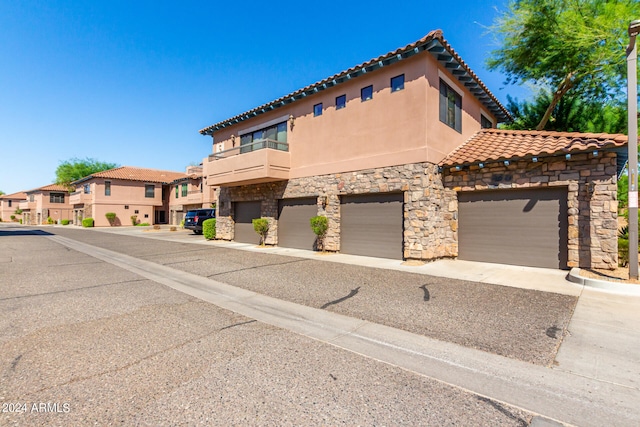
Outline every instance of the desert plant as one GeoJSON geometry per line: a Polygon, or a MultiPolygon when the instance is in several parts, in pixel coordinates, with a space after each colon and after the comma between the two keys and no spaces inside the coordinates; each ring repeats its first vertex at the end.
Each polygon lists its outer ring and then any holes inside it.
{"type": "Polygon", "coordinates": [[[210,218],[202,222],[202,228],[203,234],[206,240],[211,240],[215,238],[216,236],[216,219],[214,218],[210,218]]]}
{"type": "Polygon", "coordinates": [[[265,218],[258,218],[256,219],[252,219],[253,228],[260,236],[260,246],[265,246],[265,242],[267,233],[269,228],[269,221],[265,218]]]}
{"type": "Polygon", "coordinates": [[[82,226],[86,228],[93,227],[94,225],[94,219],[92,218],[86,218],[82,220],[82,226]]]}
{"type": "Polygon", "coordinates": [[[325,253],[325,239],[328,229],[328,221],[327,217],[323,216],[315,216],[310,219],[310,225],[314,233],[317,237],[318,246],[322,248],[322,252],[325,253]]]}
{"type": "Polygon", "coordinates": [[[114,212],[107,212],[105,215],[110,225],[113,226],[115,225],[116,213],[114,212]]]}
{"type": "Polygon", "coordinates": [[[48,219],[46,220],[47,224],[54,224],[54,221],[50,216],[46,218],[48,219]]]}
{"type": "Polygon", "coordinates": [[[138,224],[137,220],[137,216],[136,215],[132,215],[130,218],[132,223],[132,225],[136,226],[138,224]]]}
{"type": "Polygon", "coordinates": [[[19,223],[22,224],[23,223],[23,219],[19,219],[19,223]]]}
{"type": "Polygon", "coordinates": [[[169,230],[172,232],[173,232],[177,231],[177,227],[173,226],[171,226],[169,230]]]}
{"type": "Polygon", "coordinates": [[[618,264],[623,267],[627,266],[629,262],[629,240],[622,238],[618,238],[618,264]]]}
{"type": "Polygon", "coordinates": [[[19,208],[17,208],[14,213],[17,215],[21,215],[23,212],[23,210],[19,208]]]}
{"type": "Polygon", "coordinates": [[[185,221],[183,218],[180,223],[180,227],[183,228],[184,228],[185,221]]]}
{"type": "Polygon", "coordinates": [[[150,226],[150,224],[146,222],[142,223],[137,223],[134,225],[139,226],[150,226]]]}
{"type": "Polygon", "coordinates": [[[15,215],[11,215],[10,217],[12,221],[15,221],[16,217],[15,215]]]}
{"type": "Polygon", "coordinates": [[[155,224],[154,226],[153,224],[153,229],[156,230],[160,230],[161,228],[161,226],[157,224],[155,224]]]}
{"type": "Polygon", "coordinates": [[[70,221],[71,220],[66,219],[62,219],[64,220],[61,220],[61,224],[64,226],[69,225],[70,221]]]}

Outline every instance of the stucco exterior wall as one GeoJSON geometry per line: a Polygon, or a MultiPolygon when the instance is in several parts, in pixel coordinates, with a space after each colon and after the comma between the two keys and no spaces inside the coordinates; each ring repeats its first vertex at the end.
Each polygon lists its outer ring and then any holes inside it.
{"type": "Polygon", "coordinates": [[[617,213],[618,209],[616,176],[616,153],[600,152],[597,157],[590,153],[572,155],[570,160],[560,157],[541,159],[537,162],[527,161],[512,162],[508,167],[501,163],[492,163],[481,169],[477,166],[472,166],[467,170],[456,171],[452,169],[445,170],[444,181],[446,188],[458,192],[506,188],[525,188],[563,186],[568,188],[567,204],[568,210],[568,266],[572,267],[613,269],[617,267],[618,260],[617,245],[617,213]],[[496,175],[501,178],[500,182],[495,181],[496,175]]]}

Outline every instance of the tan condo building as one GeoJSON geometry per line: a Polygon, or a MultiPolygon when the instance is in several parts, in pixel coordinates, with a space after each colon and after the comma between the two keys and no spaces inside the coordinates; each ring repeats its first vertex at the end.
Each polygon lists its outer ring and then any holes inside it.
{"type": "Polygon", "coordinates": [[[189,166],[186,170],[186,176],[176,179],[171,183],[171,187],[169,203],[170,214],[170,223],[174,225],[179,225],[188,211],[203,208],[208,208],[214,206],[217,200],[216,193],[216,187],[209,186],[204,183],[203,172],[202,166],[189,166]]]}
{"type": "Polygon", "coordinates": [[[63,220],[72,220],[72,214],[73,210],[69,202],[69,193],[66,187],[56,184],[51,184],[31,190],[26,191],[26,198],[19,204],[23,217],[23,224],[36,225],[47,224],[49,217],[55,223],[59,223],[63,220]]]}
{"type": "Polygon", "coordinates": [[[24,192],[18,192],[16,193],[8,194],[0,196],[0,219],[4,222],[19,222],[23,217],[21,210],[19,206],[21,202],[24,202],[27,198],[27,194],[24,192]]]}
{"type": "Polygon", "coordinates": [[[308,219],[319,214],[328,217],[327,250],[351,254],[388,258],[428,260],[449,257],[558,268],[581,266],[614,267],[617,261],[615,178],[626,160],[622,151],[627,140],[622,136],[497,131],[497,123],[511,120],[507,111],[437,30],[417,41],[358,65],[268,103],[202,129],[199,133],[213,137],[212,153],[202,165],[207,186],[220,186],[217,205],[217,238],[258,244],[259,238],[250,221],[264,216],[270,225],[265,243],[294,248],[313,249],[316,243],[308,219]],[[537,230],[547,230],[544,239],[523,240],[523,229],[529,230],[526,236],[537,236],[537,230]]]}

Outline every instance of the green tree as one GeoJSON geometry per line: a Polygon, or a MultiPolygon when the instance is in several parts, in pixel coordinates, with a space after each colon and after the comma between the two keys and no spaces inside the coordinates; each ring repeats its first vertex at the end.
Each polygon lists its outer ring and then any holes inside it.
{"type": "Polygon", "coordinates": [[[507,74],[507,84],[518,84],[532,82],[550,90],[553,95],[545,112],[536,127],[537,131],[544,129],[554,109],[563,96],[571,92],[596,103],[623,96],[626,85],[626,73],[625,50],[629,40],[627,31],[630,20],[640,18],[640,2],[634,0],[511,0],[505,12],[499,16],[490,30],[498,37],[501,46],[492,52],[486,63],[491,70],[501,70],[507,74]]]}
{"type": "Polygon", "coordinates": [[[0,196],[5,194],[6,193],[1,190],[0,191],[0,196]]]}
{"type": "Polygon", "coordinates": [[[56,183],[70,188],[70,183],[74,181],[90,175],[94,173],[115,168],[119,166],[114,163],[101,162],[91,158],[80,159],[78,158],[73,158],[60,163],[56,170],[56,183]]]}
{"type": "MultiPolygon", "coordinates": [[[[627,133],[627,117],[626,106],[614,99],[603,104],[585,101],[576,95],[567,95],[559,100],[553,109],[544,129],[549,130],[577,132],[610,133],[627,133]]],[[[532,101],[525,101],[521,102],[508,96],[507,108],[514,119],[511,123],[504,125],[504,128],[518,130],[528,130],[535,129],[547,110],[554,96],[548,91],[541,89],[532,101]]]]}

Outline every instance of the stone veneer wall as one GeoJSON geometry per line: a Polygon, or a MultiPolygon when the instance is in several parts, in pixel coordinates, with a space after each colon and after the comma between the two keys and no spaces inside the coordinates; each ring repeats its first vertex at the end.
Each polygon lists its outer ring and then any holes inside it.
{"type": "Polygon", "coordinates": [[[600,152],[596,157],[592,153],[572,155],[570,160],[560,157],[541,159],[537,162],[527,161],[515,161],[505,167],[503,163],[486,164],[484,168],[473,166],[466,170],[457,171],[450,169],[444,170],[444,182],[446,187],[457,192],[502,188],[520,188],[566,186],[568,190],[568,266],[572,267],[613,269],[617,267],[618,258],[617,247],[617,173],[615,153],[600,152]]]}
{"type": "Polygon", "coordinates": [[[300,178],[279,182],[232,187],[221,187],[219,196],[216,238],[227,240],[234,240],[233,202],[244,201],[262,201],[261,214],[270,221],[270,229],[266,240],[266,244],[277,244],[277,219],[278,199],[308,197],[317,197],[318,214],[327,216],[329,220],[329,229],[326,241],[326,250],[333,251],[340,251],[340,195],[397,192],[402,192],[404,196],[404,258],[425,260],[457,256],[457,198],[455,190],[444,187],[437,165],[426,163],[417,163],[399,166],[369,169],[352,172],[300,178]]]}

